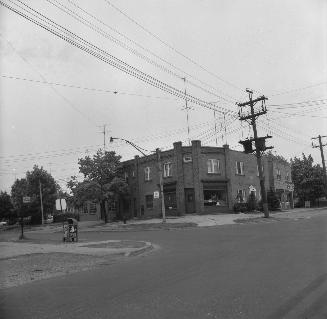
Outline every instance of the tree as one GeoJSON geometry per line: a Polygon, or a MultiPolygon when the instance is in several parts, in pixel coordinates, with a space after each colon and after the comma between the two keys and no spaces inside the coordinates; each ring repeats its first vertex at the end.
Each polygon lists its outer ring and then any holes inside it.
{"type": "Polygon", "coordinates": [[[31,216],[32,220],[32,223],[39,223],[41,220],[41,209],[40,190],[41,188],[43,207],[45,216],[52,213],[59,188],[53,177],[45,170],[35,165],[32,171],[26,171],[26,177],[15,181],[12,187],[11,192],[12,199],[15,211],[24,216],[31,216]],[[31,202],[26,204],[23,203],[23,196],[27,196],[31,198],[31,202]]]}
{"type": "Polygon", "coordinates": [[[13,206],[12,204],[10,195],[6,192],[1,191],[0,194],[0,220],[3,219],[11,219],[13,216],[13,206]]]}
{"type": "Polygon", "coordinates": [[[74,175],[67,185],[72,191],[74,198],[74,202],[77,206],[81,206],[86,200],[94,201],[100,203],[101,211],[101,216],[107,223],[107,215],[105,211],[105,202],[107,201],[118,200],[128,195],[128,186],[123,178],[121,178],[122,173],[122,169],[120,161],[121,157],[112,151],[108,151],[98,150],[96,154],[93,157],[87,156],[78,160],[79,170],[84,176],[84,180],[79,183],[74,175]]]}
{"type": "Polygon", "coordinates": [[[294,184],[294,188],[295,194],[299,199],[300,205],[304,205],[304,201],[311,201],[315,203],[317,199],[324,195],[324,190],[323,171],[320,165],[314,165],[312,156],[310,155],[306,157],[303,153],[301,158],[297,158],[291,159],[292,179],[294,184]]]}

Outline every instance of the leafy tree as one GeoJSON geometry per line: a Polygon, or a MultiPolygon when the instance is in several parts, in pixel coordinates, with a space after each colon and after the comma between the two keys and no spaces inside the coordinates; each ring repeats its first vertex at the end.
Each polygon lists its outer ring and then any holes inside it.
{"type": "Polygon", "coordinates": [[[0,195],[0,220],[3,219],[9,219],[13,217],[13,206],[12,204],[10,195],[6,192],[2,192],[1,190],[0,195]]]}
{"type": "Polygon", "coordinates": [[[294,185],[295,190],[295,194],[299,199],[301,205],[303,205],[306,200],[312,201],[314,204],[318,198],[324,195],[324,191],[325,187],[323,179],[323,171],[320,165],[314,165],[312,155],[306,156],[302,153],[302,158],[297,158],[291,159],[292,178],[294,185]]]}
{"type": "Polygon", "coordinates": [[[45,170],[35,165],[32,171],[26,171],[26,177],[15,181],[12,187],[11,192],[12,199],[15,211],[24,216],[32,216],[32,223],[39,223],[41,220],[41,211],[40,188],[42,192],[42,198],[44,214],[44,217],[52,213],[59,188],[53,177],[45,170]],[[23,196],[27,196],[31,197],[31,203],[25,204],[23,202],[23,196]]]}
{"type": "Polygon", "coordinates": [[[100,203],[101,211],[101,216],[107,223],[107,215],[105,211],[105,202],[107,201],[118,200],[128,195],[128,186],[123,178],[121,178],[122,170],[120,161],[121,157],[112,151],[108,151],[98,150],[96,154],[93,157],[87,156],[78,160],[79,170],[84,176],[84,180],[79,183],[74,175],[66,185],[72,190],[75,205],[82,206],[84,202],[88,200],[100,203]]]}

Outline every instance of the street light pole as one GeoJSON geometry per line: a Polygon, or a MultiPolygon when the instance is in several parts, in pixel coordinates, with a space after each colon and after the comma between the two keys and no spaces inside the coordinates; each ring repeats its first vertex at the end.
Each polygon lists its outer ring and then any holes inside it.
{"type": "Polygon", "coordinates": [[[162,221],[164,223],[166,222],[165,209],[164,197],[163,186],[162,168],[161,161],[161,153],[159,148],[156,149],[156,150],[158,166],[159,173],[159,177],[160,193],[161,203],[162,221]]]}

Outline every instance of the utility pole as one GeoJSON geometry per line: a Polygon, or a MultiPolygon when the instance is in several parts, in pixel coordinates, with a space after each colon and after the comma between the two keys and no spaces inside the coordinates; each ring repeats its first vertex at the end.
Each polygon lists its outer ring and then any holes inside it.
{"type": "Polygon", "coordinates": [[[97,132],[103,134],[104,138],[103,136],[103,149],[105,152],[106,148],[106,124],[104,124],[103,127],[103,131],[99,132],[97,132]]]}
{"type": "Polygon", "coordinates": [[[186,88],[186,78],[184,78],[186,77],[182,78],[184,82],[185,88],[184,92],[185,100],[185,106],[187,122],[187,128],[188,138],[188,142],[189,146],[191,145],[190,136],[189,118],[189,113],[190,107],[188,105],[187,95],[186,88]]]}
{"type": "Polygon", "coordinates": [[[44,224],[44,218],[43,205],[42,190],[42,185],[40,179],[39,181],[39,185],[40,197],[41,211],[42,225],[44,224]]]}
{"type": "Polygon", "coordinates": [[[327,145],[327,144],[322,144],[322,138],[327,136],[322,136],[318,135],[318,137],[311,138],[313,139],[311,140],[318,139],[319,141],[319,146],[318,145],[314,145],[312,141],[312,146],[313,148],[317,148],[319,147],[320,149],[322,163],[324,178],[325,193],[326,191],[327,182],[326,169],[324,156],[323,147],[327,145]]]}
{"type": "Polygon", "coordinates": [[[256,118],[262,115],[267,113],[265,103],[266,97],[262,96],[253,100],[252,98],[253,94],[253,90],[246,89],[249,95],[249,101],[242,103],[236,103],[240,108],[239,113],[239,117],[241,121],[248,120],[253,129],[254,137],[253,139],[248,139],[240,142],[244,147],[245,153],[251,153],[255,152],[255,155],[257,159],[257,164],[259,172],[259,176],[264,215],[265,218],[269,218],[269,215],[267,199],[267,194],[265,188],[265,179],[263,174],[262,163],[261,158],[263,153],[266,149],[270,149],[273,147],[265,147],[265,139],[272,137],[270,136],[262,137],[258,137],[256,122],[256,118]],[[250,113],[242,116],[242,107],[250,105],[250,113]],[[254,107],[257,102],[261,102],[261,110],[255,113],[254,107]],[[252,149],[252,144],[253,140],[255,144],[255,150],[252,149]]]}
{"type": "Polygon", "coordinates": [[[161,152],[159,148],[156,149],[156,150],[158,166],[159,173],[159,177],[160,191],[161,203],[162,221],[164,223],[166,222],[165,209],[164,197],[163,186],[162,166],[161,163],[161,152]]]}

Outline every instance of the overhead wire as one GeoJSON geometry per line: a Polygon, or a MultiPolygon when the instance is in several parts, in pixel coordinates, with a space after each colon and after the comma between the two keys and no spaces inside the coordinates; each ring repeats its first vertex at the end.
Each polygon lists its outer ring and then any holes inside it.
{"type": "Polygon", "coordinates": [[[105,2],[117,11],[124,16],[133,23],[139,27],[148,34],[163,44],[167,47],[193,64],[200,68],[207,73],[223,82],[228,85],[238,90],[242,90],[242,89],[217,75],[201,65],[197,62],[184,54],[169,44],[151,31],[146,28],[119,8],[112,3],[111,1],[105,0],[104,0],[105,2]]]}
{"type": "Polygon", "coordinates": [[[71,4],[90,17],[99,23],[105,26],[111,30],[117,33],[138,47],[147,52],[161,61],[165,63],[176,70],[183,73],[183,75],[178,74],[159,64],[155,61],[146,56],[141,53],[130,47],[125,43],[119,40],[111,35],[107,32],[92,23],[88,20],[79,15],[65,6],[57,0],[46,0],[50,3],[56,7],[88,27],[127,50],[140,58],[144,59],[147,62],[157,67],[171,75],[181,79],[185,78],[185,74],[189,78],[191,78],[206,86],[211,88],[230,98],[229,100],[220,95],[219,95],[200,86],[191,81],[187,80],[187,82],[193,86],[202,90],[205,92],[220,98],[226,101],[234,102],[235,98],[231,96],[218,90],[213,86],[207,83],[188,73],[184,70],[167,61],[143,46],[134,41],[115,29],[111,27],[100,19],[90,13],[79,6],[71,0],[66,0],[71,4]],[[54,4],[53,1],[57,3],[58,4],[54,4]]]}
{"type": "MultiPolygon", "coordinates": [[[[185,99],[185,95],[182,91],[171,86],[143,72],[123,61],[113,56],[106,51],[96,46],[56,23],[30,7],[21,1],[17,0],[29,9],[26,9],[16,4],[21,9],[35,17],[34,18],[25,13],[20,11],[16,8],[9,5],[2,0],[0,3],[4,6],[28,20],[50,32],[69,43],[103,61],[126,73],[139,79],[146,83],[156,87],[177,97],[185,99]]],[[[187,98],[191,103],[210,109],[214,109],[220,112],[224,111],[228,112],[232,112],[231,110],[216,106],[204,101],[189,94],[187,94],[187,98]]]]}
{"type": "Polygon", "coordinates": [[[16,76],[2,75],[0,76],[3,78],[22,81],[26,81],[34,83],[50,85],[83,90],[89,91],[93,91],[103,93],[110,93],[120,95],[124,95],[140,97],[158,99],[162,99],[175,101],[179,100],[177,98],[175,99],[170,97],[158,96],[144,95],[136,93],[127,92],[123,92],[115,90],[111,90],[96,88],[92,88],[76,85],[64,83],[37,80],[28,78],[24,78],[16,76]]]}
{"type": "Polygon", "coordinates": [[[327,81],[322,81],[324,82],[319,82],[314,84],[303,87],[292,89],[275,93],[274,94],[270,94],[270,96],[277,96],[291,93],[300,91],[304,91],[304,90],[316,87],[327,84],[327,81]]]}

